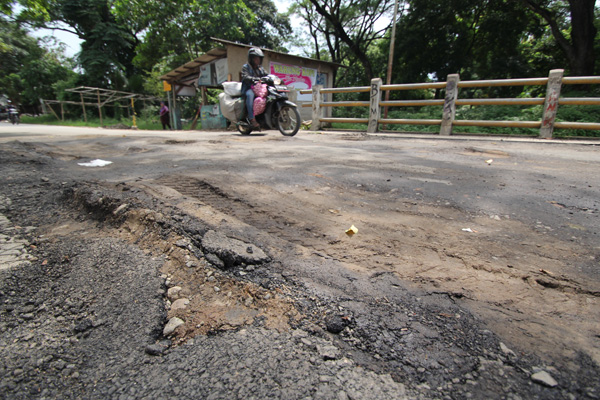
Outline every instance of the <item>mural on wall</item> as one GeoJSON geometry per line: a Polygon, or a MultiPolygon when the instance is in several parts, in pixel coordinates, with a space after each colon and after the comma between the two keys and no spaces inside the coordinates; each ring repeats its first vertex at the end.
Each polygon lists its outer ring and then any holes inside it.
{"type": "Polygon", "coordinates": [[[227,125],[225,117],[221,113],[220,107],[217,103],[217,105],[205,105],[201,106],[201,125],[203,130],[216,129],[225,129],[227,125]]]}
{"type": "MultiPolygon", "coordinates": [[[[308,68],[272,62],[270,64],[270,73],[279,77],[282,79],[283,83],[291,89],[299,90],[312,89],[312,87],[317,81],[317,70],[315,69],[308,68]]],[[[312,101],[312,94],[302,94],[298,93],[297,100],[300,101],[312,101]]]]}

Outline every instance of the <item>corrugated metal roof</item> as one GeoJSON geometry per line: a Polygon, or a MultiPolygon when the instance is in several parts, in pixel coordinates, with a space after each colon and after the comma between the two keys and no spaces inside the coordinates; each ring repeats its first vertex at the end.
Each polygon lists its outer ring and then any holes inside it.
{"type": "Polygon", "coordinates": [[[227,56],[227,50],[224,48],[216,48],[211,50],[199,57],[175,69],[160,77],[161,80],[164,80],[170,83],[174,83],[179,81],[193,73],[199,74],[199,67],[203,65],[211,62],[217,59],[224,58],[227,56]]]}

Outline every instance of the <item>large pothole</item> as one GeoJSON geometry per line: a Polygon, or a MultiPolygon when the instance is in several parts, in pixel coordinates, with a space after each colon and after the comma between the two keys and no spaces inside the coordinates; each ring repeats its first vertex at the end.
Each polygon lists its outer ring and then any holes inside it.
{"type": "Polygon", "coordinates": [[[157,256],[164,256],[165,261],[161,269],[165,283],[165,305],[168,315],[167,320],[172,322],[165,333],[176,342],[181,342],[200,334],[204,335],[227,330],[235,330],[250,325],[280,330],[287,330],[302,318],[290,296],[280,287],[264,287],[249,280],[252,275],[260,275],[268,271],[271,259],[261,248],[215,231],[197,221],[190,223],[189,218],[166,206],[162,212],[145,208],[138,195],[132,196],[129,190],[114,192],[99,186],[95,188],[85,186],[66,193],[98,221],[102,221],[104,229],[111,229],[124,239],[157,256]]]}

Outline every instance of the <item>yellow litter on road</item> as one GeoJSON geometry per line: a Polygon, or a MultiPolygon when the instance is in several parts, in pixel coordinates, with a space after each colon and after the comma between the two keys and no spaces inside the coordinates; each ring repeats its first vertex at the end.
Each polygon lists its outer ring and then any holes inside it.
{"type": "Polygon", "coordinates": [[[358,232],[358,230],[353,224],[349,229],[345,231],[346,234],[351,237],[358,232]]]}

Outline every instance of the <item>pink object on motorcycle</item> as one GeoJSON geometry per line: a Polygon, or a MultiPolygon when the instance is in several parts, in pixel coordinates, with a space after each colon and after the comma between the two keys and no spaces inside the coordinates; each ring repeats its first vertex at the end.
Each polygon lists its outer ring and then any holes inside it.
{"type": "Polygon", "coordinates": [[[267,85],[263,83],[256,83],[252,88],[253,91],[257,97],[266,97],[267,93],[267,85]]]}
{"type": "Polygon", "coordinates": [[[256,97],[254,100],[253,107],[254,115],[258,115],[263,113],[265,111],[266,105],[266,99],[263,97],[256,97]]]}

